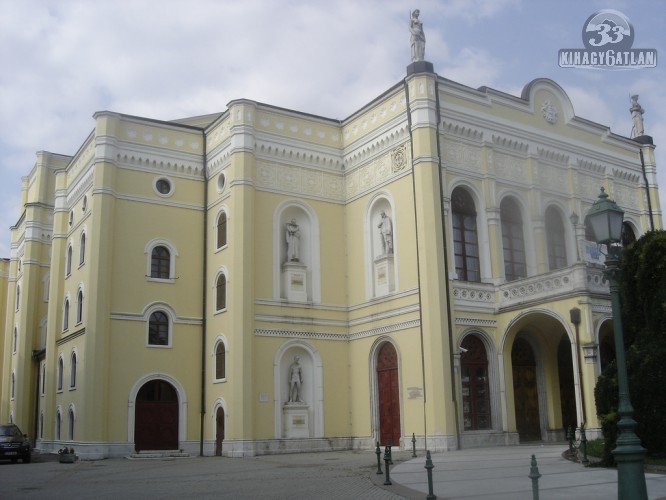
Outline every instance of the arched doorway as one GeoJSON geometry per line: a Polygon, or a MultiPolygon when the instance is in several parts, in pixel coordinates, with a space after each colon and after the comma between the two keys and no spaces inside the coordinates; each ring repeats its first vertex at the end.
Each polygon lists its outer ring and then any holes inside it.
{"type": "Polygon", "coordinates": [[[475,335],[467,335],[461,345],[462,350],[461,361],[461,372],[464,431],[491,429],[491,414],[488,369],[488,360],[485,347],[479,337],[475,335]]]}
{"type": "Polygon", "coordinates": [[[560,394],[560,398],[562,417],[562,425],[565,430],[570,427],[573,429],[577,428],[576,398],[574,387],[574,373],[571,349],[571,344],[568,337],[563,335],[559,345],[557,357],[560,394]]]}
{"type": "Polygon", "coordinates": [[[394,347],[391,343],[385,342],[379,350],[377,357],[377,375],[379,412],[380,444],[384,445],[388,444],[390,439],[391,445],[399,446],[401,433],[399,385],[398,376],[398,362],[397,353],[394,347]]]}
{"type": "Polygon", "coordinates": [[[222,443],[224,439],[225,427],[224,419],[225,415],[224,410],[221,406],[216,409],[216,430],[215,453],[216,456],[222,456],[222,443]]]}
{"type": "Polygon", "coordinates": [[[135,448],[137,452],[144,450],[175,450],[179,448],[178,435],[178,425],[179,421],[178,408],[178,397],[176,389],[169,383],[163,380],[151,380],[143,385],[137,393],[135,411],[135,448]]]}
{"type": "Polygon", "coordinates": [[[533,350],[528,341],[519,337],[514,341],[511,354],[512,362],[514,398],[516,425],[519,436],[520,442],[542,440],[541,436],[537,385],[536,362],[533,350]]]}

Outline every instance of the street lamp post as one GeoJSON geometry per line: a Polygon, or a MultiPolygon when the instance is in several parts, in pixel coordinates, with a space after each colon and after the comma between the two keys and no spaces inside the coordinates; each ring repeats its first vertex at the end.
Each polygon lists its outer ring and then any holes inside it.
{"type": "Polygon", "coordinates": [[[630,401],[621,314],[619,287],[621,248],[620,243],[624,213],[613,200],[609,200],[602,186],[598,200],[593,204],[584,222],[592,229],[596,243],[607,245],[606,269],[604,273],[609,282],[611,300],[619,393],[618,413],[620,417],[618,424],[618,436],[615,448],[612,452],[618,465],[618,499],[647,499],[647,493],[644,470],[644,462],[645,450],[635,432],[636,422],[633,418],[634,410],[630,401]]]}

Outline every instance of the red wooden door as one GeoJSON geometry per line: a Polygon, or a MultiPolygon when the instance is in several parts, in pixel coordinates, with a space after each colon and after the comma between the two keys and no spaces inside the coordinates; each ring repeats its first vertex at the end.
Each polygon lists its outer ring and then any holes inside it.
{"type": "Polygon", "coordinates": [[[384,445],[388,444],[390,438],[392,446],[399,446],[401,433],[399,388],[397,354],[394,347],[389,343],[385,343],[379,350],[377,362],[377,377],[378,383],[380,434],[380,444],[384,445]]]}
{"type": "Polygon", "coordinates": [[[178,403],[177,394],[173,386],[164,381],[156,380],[147,383],[141,388],[137,396],[135,408],[135,451],[148,450],[179,450],[178,433],[178,403]]]}

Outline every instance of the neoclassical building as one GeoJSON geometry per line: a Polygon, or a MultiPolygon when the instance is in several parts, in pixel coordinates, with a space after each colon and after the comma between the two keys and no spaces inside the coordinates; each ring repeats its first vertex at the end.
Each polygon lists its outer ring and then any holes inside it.
{"type": "Polygon", "coordinates": [[[413,434],[419,447],[434,450],[563,439],[565,427],[585,422],[593,436],[599,429],[592,390],[602,367],[613,355],[610,295],[602,274],[603,255],[586,237],[583,219],[602,188],[624,209],[627,238],[636,238],[661,223],[653,146],[650,137],[626,138],[576,115],[566,92],[552,80],[538,79],[527,84],[519,98],[488,88],[472,89],[436,75],[430,64],[420,60],[408,66],[407,77],[342,121],[243,99],[231,101],[223,112],[168,122],[105,111],[95,113],[93,130],[73,156],[41,151],[24,181],[19,217],[11,232],[11,257],[0,263],[0,298],[5,299],[0,420],[17,422],[46,452],[71,445],[83,459],[119,456],[150,450],[181,450],[191,454],[241,456],[309,450],[373,449],[377,441],[410,448],[413,434]]]}

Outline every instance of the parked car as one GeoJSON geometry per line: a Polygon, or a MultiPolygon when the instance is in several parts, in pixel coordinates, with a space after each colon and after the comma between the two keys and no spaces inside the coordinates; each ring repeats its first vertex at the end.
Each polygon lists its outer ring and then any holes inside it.
{"type": "Polygon", "coordinates": [[[25,463],[31,462],[31,445],[25,433],[24,435],[16,424],[4,424],[0,426],[0,459],[9,459],[13,462],[17,462],[19,458],[25,463]]]}

